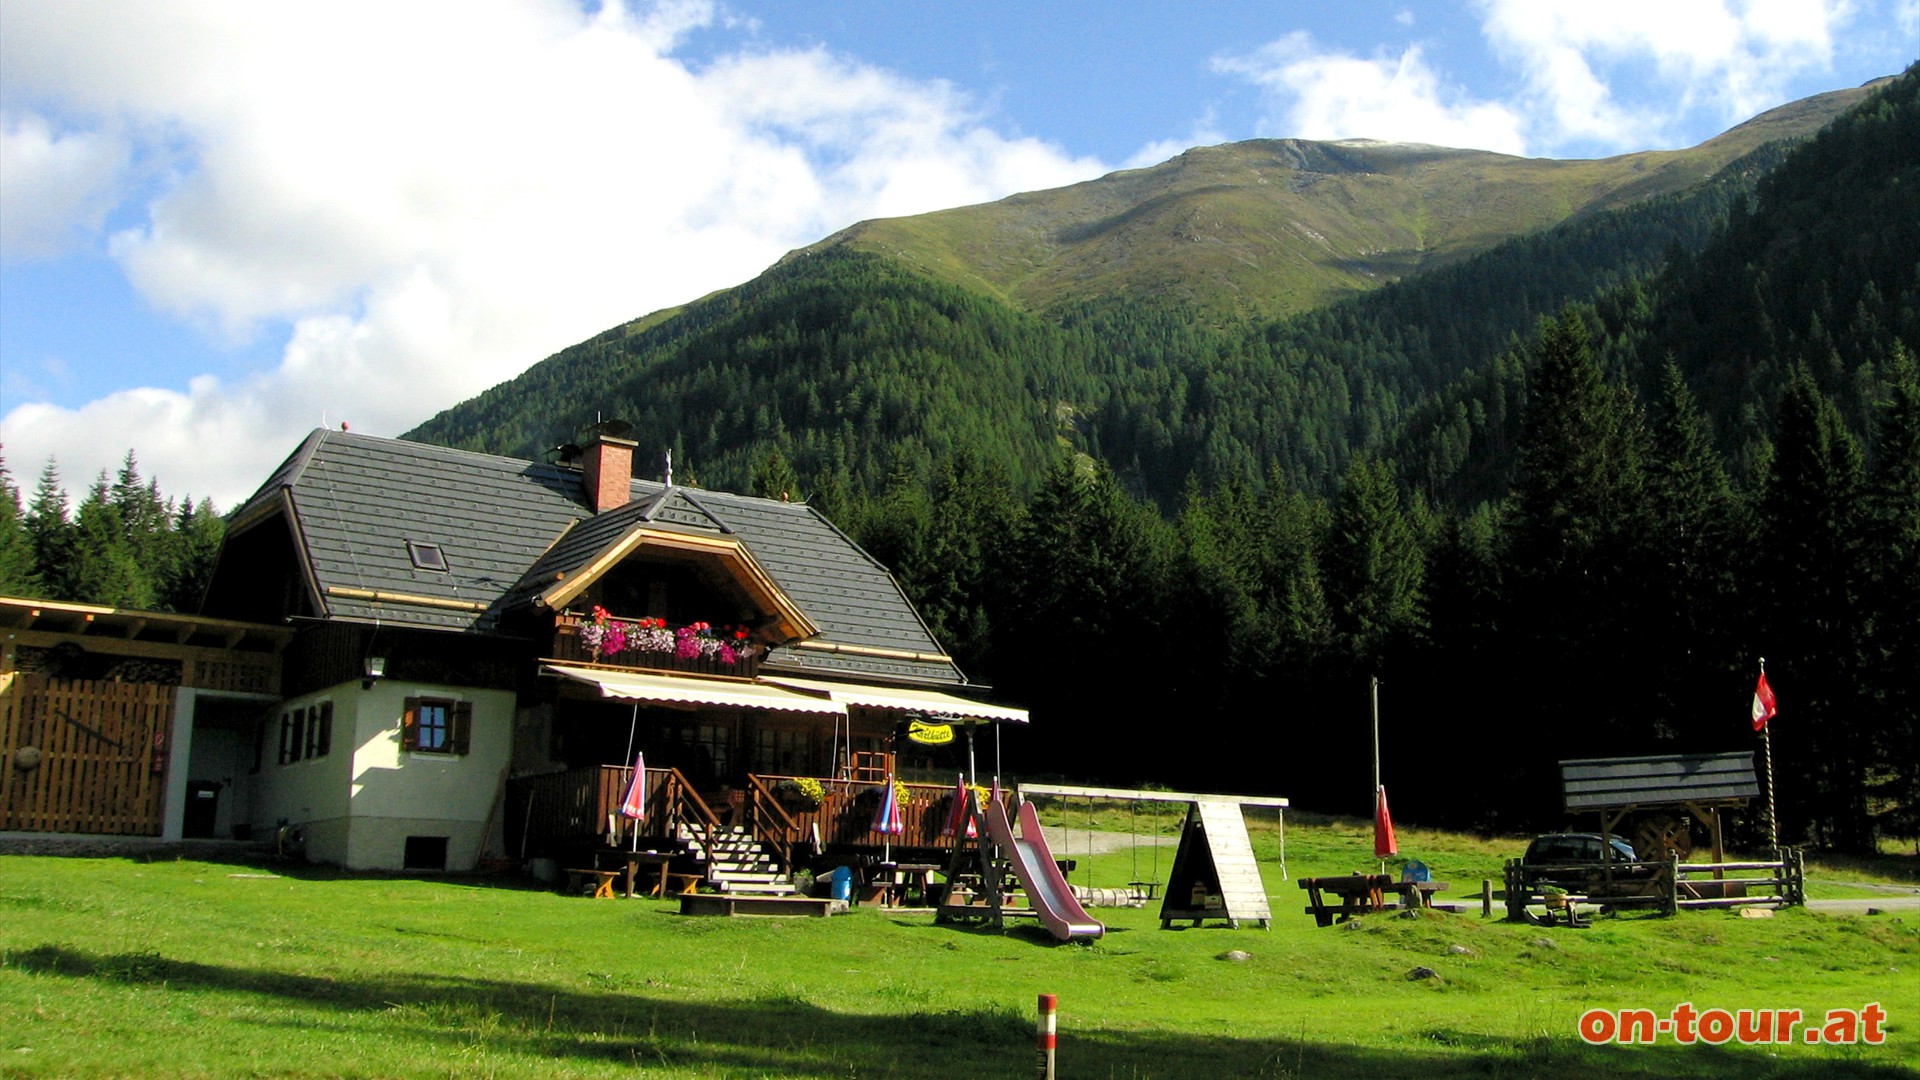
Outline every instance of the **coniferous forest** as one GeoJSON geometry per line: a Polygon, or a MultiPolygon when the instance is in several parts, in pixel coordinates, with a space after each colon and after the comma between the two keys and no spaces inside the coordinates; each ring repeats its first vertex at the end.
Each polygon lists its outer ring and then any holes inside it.
{"type": "MultiPolygon", "coordinates": [[[[1277,318],[1238,318],[1145,295],[1085,296],[1035,311],[876,253],[829,245],[795,254],[747,285],[586,340],[418,428],[409,438],[536,458],[601,413],[632,421],[643,447],[672,448],[679,480],[810,500],[890,568],[970,678],[1033,710],[1032,729],[1009,737],[1008,764],[1023,775],[1288,795],[1299,808],[1362,814],[1371,811],[1370,686],[1378,678],[1383,771],[1397,813],[1414,820],[1504,830],[1563,825],[1557,762],[1565,758],[1759,749],[1747,712],[1762,658],[1781,705],[1772,732],[1782,838],[1850,849],[1920,833],[1920,159],[1920,74],[1910,69],[1807,141],[1763,146],[1691,189],[1586,215],[1332,305],[1277,318]]],[[[0,586],[13,591],[21,544],[40,556],[51,519],[7,489],[0,510],[0,586]]],[[[205,526],[200,511],[178,511],[166,532],[183,552],[205,526]]],[[[45,595],[119,580],[106,569],[40,582],[45,595]]],[[[88,498],[127,529],[122,479],[88,498]]],[[[178,603],[187,569],[150,595],[178,603]]],[[[1766,834],[1757,815],[1739,824],[1749,842],[1766,834]]]]}
{"type": "Polygon", "coordinates": [[[154,482],[141,477],[135,457],[129,452],[113,479],[102,472],[75,506],[62,484],[56,462],[45,463],[31,498],[24,497],[4,461],[0,459],[0,595],[69,601],[157,611],[197,611],[224,533],[224,523],[211,502],[166,498],[154,482]]]}

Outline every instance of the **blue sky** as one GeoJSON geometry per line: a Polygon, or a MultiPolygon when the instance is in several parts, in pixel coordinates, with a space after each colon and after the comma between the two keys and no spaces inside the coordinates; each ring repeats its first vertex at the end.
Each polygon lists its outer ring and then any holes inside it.
{"type": "Polygon", "coordinates": [[[50,456],[73,492],[132,452],[166,492],[233,504],[315,425],[396,434],[606,326],[749,279],[783,253],[859,220],[984,201],[1154,163],[1192,146],[1258,137],[1389,138],[1536,156],[1586,157],[1695,144],[1773,105],[1897,72],[1920,55],[1920,0],[1477,0],[1467,3],[937,3],[500,0],[392,4],[7,0],[0,4],[0,446],[17,485],[29,489],[50,456]]]}

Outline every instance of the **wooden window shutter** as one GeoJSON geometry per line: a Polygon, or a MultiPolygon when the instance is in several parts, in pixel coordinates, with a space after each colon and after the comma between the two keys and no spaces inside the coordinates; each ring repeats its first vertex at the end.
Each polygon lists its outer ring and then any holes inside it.
{"type": "Polygon", "coordinates": [[[449,752],[455,755],[465,755],[469,752],[472,712],[472,702],[460,701],[452,704],[449,713],[449,752]]]}
{"type": "Polygon", "coordinates": [[[281,713],[280,724],[280,745],[278,763],[283,765],[289,763],[292,759],[292,746],[291,739],[293,724],[293,714],[289,711],[281,713]]]}
{"type": "Polygon", "coordinates": [[[258,774],[263,766],[264,756],[264,749],[267,739],[268,728],[272,719],[272,713],[261,715],[256,721],[252,764],[250,774],[258,774]]]}
{"type": "Polygon", "coordinates": [[[418,749],[419,741],[419,711],[421,699],[414,697],[408,697],[405,702],[405,709],[402,722],[402,750],[411,751],[418,749]]]}
{"type": "Polygon", "coordinates": [[[329,700],[317,706],[315,716],[312,722],[313,742],[316,748],[314,756],[324,757],[330,754],[331,745],[332,711],[332,704],[329,700]]]}

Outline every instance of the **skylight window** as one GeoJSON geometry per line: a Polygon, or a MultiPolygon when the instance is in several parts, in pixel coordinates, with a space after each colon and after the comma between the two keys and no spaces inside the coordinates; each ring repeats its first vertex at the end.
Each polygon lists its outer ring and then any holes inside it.
{"type": "Polygon", "coordinates": [[[407,541],[406,545],[413,565],[418,569],[437,572],[449,572],[449,567],[442,549],[438,544],[411,541],[407,541]]]}

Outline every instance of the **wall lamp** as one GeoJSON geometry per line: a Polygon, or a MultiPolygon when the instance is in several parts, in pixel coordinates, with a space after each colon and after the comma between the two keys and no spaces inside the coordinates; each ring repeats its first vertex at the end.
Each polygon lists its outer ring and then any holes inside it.
{"type": "Polygon", "coordinates": [[[385,676],[386,658],[378,656],[370,656],[365,659],[364,668],[363,689],[371,689],[377,681],[385,676]]]}

